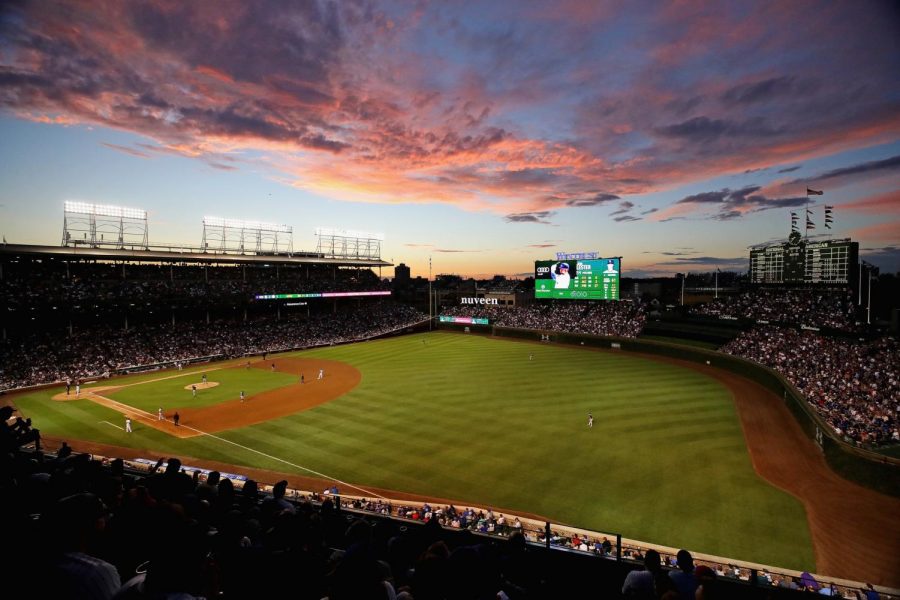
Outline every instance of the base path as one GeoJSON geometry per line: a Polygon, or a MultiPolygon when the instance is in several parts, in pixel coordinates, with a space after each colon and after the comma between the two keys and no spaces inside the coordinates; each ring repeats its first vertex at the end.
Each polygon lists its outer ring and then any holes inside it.
{"type": "MultiPolygon", "coordinates": [[[[169,415],[176,409],[180,415],[180,423],[204,432],[211,433],[258,424],[302,411],[332,400],[352,390],[361,382],[362,374],[350,364],[336,361],[308,358],[278,358],[253,363],[250,368],[271,370],[274,363],[276,372],[293,374],[298,379],[291,385],[249,396],[242,402],[237,399],[202,408],[176,408],[166,410],[169,415]],[[320,369],[324,369],[325,378],[319,380],[315,379],[320,369]],[[299,384],[300,373],[304,375],[305,383],[299,384]]],[[[189,437],[203,434],[182,429],[179,437],[189,437]]]]}

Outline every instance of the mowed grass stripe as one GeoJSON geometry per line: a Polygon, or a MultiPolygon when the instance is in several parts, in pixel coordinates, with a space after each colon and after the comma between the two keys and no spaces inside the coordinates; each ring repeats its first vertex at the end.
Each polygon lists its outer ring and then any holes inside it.
{"type": "MultiPolygon", "coordinates": [[[[332,402],[274,421],[219,434],[228,439],[335,478],[365,486],[401,490],[544,514],[559,522],[621,533],[628,537],[744,559],[802,569],[814,568],[806,517],[798,501],[765,483],[753,472],[730,392],[716,381],[688,368],[625,353],[453,334],[435,333],[315,349],[293,355],[347,361],[364,375],[358,387],[332,402]],[[587,429],[587,412],[594,413],[595,428],[587,429]]],[[[164,446],[193,456],[228,455],[236,463],[287,471],[284,465],[212,440],[168,440],[164,446]]]]}

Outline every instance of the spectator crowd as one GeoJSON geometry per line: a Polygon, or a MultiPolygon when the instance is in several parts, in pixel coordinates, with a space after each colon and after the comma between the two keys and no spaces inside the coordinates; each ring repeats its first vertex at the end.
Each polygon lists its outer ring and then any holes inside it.
{"type": "Polygon", "coordinates": [[[188,322],[176,325],[134,327],[127,330],[108,326],[95,328],[69,336],[63,333],[36,333],[25,338],[9,339],[0,342],[0,390],[70,380],[75,381],[106,376],[117,371],[162,363],[185,362],[195,358],[215,356],[221,358],[348,342],[369,338],[407,327],[428,317],[409,307],[387,301],[368,302],[352,311],[312,315],[308,318],[260,319],[245,321],[188,322]]]}
{"type": "Polygon", "coordinates": [[[900,442],[900,347],[895,337],[887,337],[865,343],[825,336],[815,332],[770,326],[759,326],[741,334],[722,348],[723,352],[749,359],[770,367],[784,375],[804,396],[806,400],[840,436],[853,444],[878,445],[900,442]]]}
{"type": "MultiPolygon", "coordinates": [[[[729,597],[728,581],[742,580],[765,590],[756,597],[803,588],[810,581],[718,564],[695,564],[690,553],[682,549],[674,559],[651,549],[629,548],[622,555],[645,566],[626,575],[615,559],[596,563],[561,563],[526,540],[613,559],[617,551],[609,539],[549,530],[536,533],[524,531],[517,517],[511,521],[495,511],[407,503],[393,507],[388,500],[342,499],[336,485],[321,493],[297,493],[283,479],[270,488],[248,478],[237,484],[215,471],[187,470],[178,458],[160,459],[147,472],[130,469],[122,459],[98,459],[74,451],[64,442],[54,455],[20,447],[31,439],[17,434],[7,421],[14,410],[4,406],[0,417],[0,488],[4,495],[4,533],[15,551],[6,556],[4,592],[10,597],[114,599],[118,600],[289,597],[305,600],[477,600],[604,596],[634,598],[689,600],[699,597],[729,597]],[[473,530],[494,535],[474,536],[473,530]]],[[[832,595],[863,597],[858,594],[828,586],[832,595]]]]}
{"type": "Polygon", "coordinates": [[[369,269],[337,268],[319,265],[282,267],[242,266],[177,266],[130,264],[126,266],[110,264],[75,264],[67,271],[57,264],[29,263],[27,269],[7,267],[0,282],[0,300],[9,311],[41,310],[51,306],[66,307],[112,307],[141,304],[153,306],[184,305],[204,305],[238,301],[249,302],[258,294],[385,290],[390,288],[369,269]]]}
{"type": "Polygon", "coordinates": [[[734,295],[724,296],[693,308],[693,314],[750,319],[756,321],[762,320],[771,323],[801,324],[809,326],[830,328],[848,331],[858,330],[860,325],[856,319],[856,309],[851,291],[832,292],[823,290],[775,290],[760,288],[734,295]]]}
{"type": "Polygon", "coordinates": [[[487,317],[491,324],[504,327],[519,328],[570,333],[636,338],[640,333],[647,318],[643,305],[629,301],[609,302],[588,302],[566,301],[559,302],[535,304],[527,306],[503,307],[489,305],[457,306],[444,309],[440,314],[462,317],[487,317]]]}

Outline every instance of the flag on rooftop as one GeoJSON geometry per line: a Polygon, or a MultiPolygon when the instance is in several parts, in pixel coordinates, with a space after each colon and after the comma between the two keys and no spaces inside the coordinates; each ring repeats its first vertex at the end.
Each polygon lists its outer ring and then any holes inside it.
{"type": "Polygon", "coordinates": [[[807,188],[807,195],[823,195],[823,191],[819,191],[811,189],[812,188],[807,188]]]}

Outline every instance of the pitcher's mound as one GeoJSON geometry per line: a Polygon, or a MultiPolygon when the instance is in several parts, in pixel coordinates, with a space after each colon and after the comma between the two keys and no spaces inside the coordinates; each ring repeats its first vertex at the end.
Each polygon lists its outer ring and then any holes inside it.
{"type": "Polygon", "coordinates": [[[196,385],[198,391],[201,390],[218,386],[219,382],[210,381],[206,383],[198,383],[185,385],[183,389],[187,390],[191,390],[194,385],[196,385]]]}

